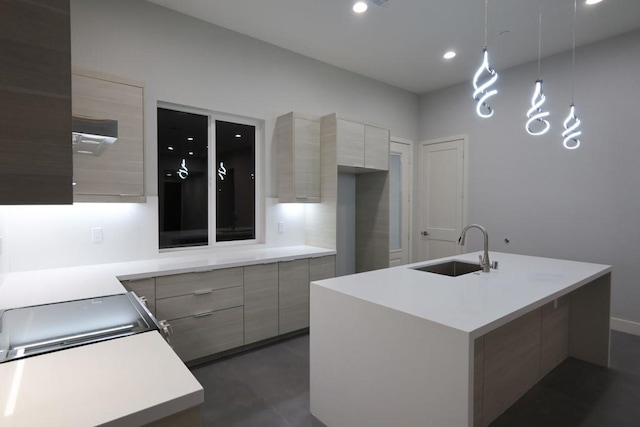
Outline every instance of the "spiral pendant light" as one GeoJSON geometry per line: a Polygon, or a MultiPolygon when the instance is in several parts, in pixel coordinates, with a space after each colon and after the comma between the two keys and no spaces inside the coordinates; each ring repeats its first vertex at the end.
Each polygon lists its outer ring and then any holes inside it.
{"type": "Polygon", "coordinates": [[[546,118],[551,114],[547,111],[543,111],[542,107],[546,100],[542,87],[543,82],[540,77],[541,63],[541,44],[542,34],[541,30],[542,26],[542,2],[540,3],[539,24],[539,35],[538,40],[539,44],[538,49],[538,78],[535,83],[533,95],[531,101],[531,107],[527,112],[528,119],[525,125],[525,129],[530,135],[537,136],[547,133],[550,128],[550,123],[546,118]]]}
{"type": "Polygon", "coordinates": [[[577,115],[574,101],[575,59],[575,51],[577,4],[577,0],[574,0],[573,34],[572,47],[572,64],[571,87],[571,102],[568,116],[566,118],[563,123],[564,130],[562,133],[563,141],[563,145],[566,149],[573,150],[579,148],[581,144],[580,137],[582,133],[580,129],[581,122],[577,115]]]}
{"type": "Polygon", "coordinates": [[[476,111],[479,116],[483,118],[488,118],[492,116],[494,112],[493,108],[487,103],[488,99],[498,93],[497,89],[491,87],[496,83],[498,76],[497,72],[490,66],[488,57],[487,40],[488,0],[485,0],[485,36],[483,52],[483,59],[481,64],[475,74],[472,82],[474,87],[473,98],[476,102],[476,111]],[[483,82],[479,82],[483,78],[487,79],[483,82]]]}

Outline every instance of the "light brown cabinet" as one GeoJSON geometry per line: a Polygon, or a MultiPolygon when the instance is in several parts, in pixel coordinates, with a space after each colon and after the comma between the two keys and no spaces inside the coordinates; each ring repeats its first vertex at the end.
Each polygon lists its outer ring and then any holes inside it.
{"type": "Polygon", "coordinates": [[[74,70],[72,78],[73,139],[74,201],[120,202],[144,201],[144,104],[142,83],[136,82],[105,74],[83,70],[74,70]]]}
{"type": "Polygon", "coordinates": [[[282,334],[309,327],[309,259],[298,259],[300,260],[287,261],[278,263],[279,271],[279,334],[282,334]]]}
{"type": "Polygon", "coordinates": [[[322,126],[321,130],[322,136],[332,135],[336,142],[337,162],[338,167],[342,167],[346,171],[359,172],[388,170],[390,143],[390,133],[388,129],[364,123],[338,117],[334,113],[321,119],[322,126]]]}
{"type": "Polygon", "coordinates": [[[70,139],[71,127],[71,59],[69,2],[64,0],[13,0],[0,2],[0,37],[2,41],[2,60],[0,64],[1,85],[0,90],[0,204],[9,205],[44,204],[69,204],[73,202],[72,191],[72,159],[70,139]]]}
{"type": "Polygon", "coordinates": [[[183,361],[189,361],[243,345],[244,341],[243,300],[243,267],[237,267],[206,272],[192,273],[156,277],[156,318],[168,320],[173,330],[173,334],[170,339],[173,348],[183,361]]]}
{"type": "Polygon", "coordinates": [[[280,203],[289,203],[320,202],[320,123],[319,119],[308,118],[292,112],[277,118],[276,131],[278,158],[278,195],[280,203]]]}
{"type": "Polygon", "coordinates": [[[244,344],[250,344],[262,340],[274,337],[278,335],[278,323],[279,319],[278,310],[278,263],[272,263],[270,264],[256,265],[244,267],[244,344]]]}

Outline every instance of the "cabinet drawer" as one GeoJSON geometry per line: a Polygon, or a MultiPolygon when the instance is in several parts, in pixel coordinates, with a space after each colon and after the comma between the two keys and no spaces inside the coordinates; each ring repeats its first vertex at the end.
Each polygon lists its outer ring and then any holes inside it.
{"type": "Polygon", "coordinates": [[[172,321],[173,334],[170,339],[173,349],[183,361],[187,361],[210,355],[243,345],[243,311],[242,306],[218,311],[205,316],[196,317],[192,316],[172,321]]]}
{"type": "Polygon", "coordinates": [[[335,256],[323,256],[325,257],[313,258],[309,259],[309,277],[310,281],[322,280],[335,277],[335,271],[336,267],[335,262],[335,256]]]}
{"type": "Polygon", "coordinates": [[[170,320],[207,313],[220,310],[243,305],[243,286],[236,286],[236,287],[217,290],[202,291],[198,291],[191,294],[157,300],[156,306],[158,318],[170,320]]]}
{"type": "Polygon", "coordinates": [[[159,299],[191,294],[195,292],[214,290],[239,286],[243,285],[243,267],[236,267],[234,268],[223,269],[204,272],[179,274],[177,275],[164,276],[156,278],[156,298],[159,299]]]}
{"type": "Polygon", "coordinates": [[[145,297],[147,300],[147,305],[149,309],[154,316],[156,315],[155,300],[155,278],[147,278],[149,279],[131,280],[126,280],[121,282],[126,289],[134,292],[140,297],[145,297]]]}

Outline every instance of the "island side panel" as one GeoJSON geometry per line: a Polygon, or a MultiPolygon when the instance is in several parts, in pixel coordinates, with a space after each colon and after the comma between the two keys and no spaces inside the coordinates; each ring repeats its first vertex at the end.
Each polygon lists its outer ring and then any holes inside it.
{"type": "Polygon", "coordinates": [[[610,309],[611,273],[607,273],[571,293],[569,320],[569,356],[602,366],[609,367],[610,329],[610,309]]]}
{"type": "Polygon", "coordinates": [[[310,389],[311,413],[329,427],[373,427],[433,425],[441,427],[472,426],[473,349],[468,334],[394,310],[334,291],[312,283],[310,306],[310,389]]]}

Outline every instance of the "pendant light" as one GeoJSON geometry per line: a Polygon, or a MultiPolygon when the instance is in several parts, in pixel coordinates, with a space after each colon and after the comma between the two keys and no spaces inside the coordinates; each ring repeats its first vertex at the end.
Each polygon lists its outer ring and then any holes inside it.
{"type": "Polygon", "coordinates": [[[497,72],[490,66],[488,58],[487,41],[488,36],[487,31],[488,9],[488,0],[485,0],[485,35],[483,53],[483,60],[480,66],[476,72],[473,79],[473,86],[474,88],[473,99],[477,102],[476,111],[479,116],[483,118],[488,118],[492,116],[495,111],[487,104],[487,100],[492,96],[496,95],[498,91],[494,89],[489,90],[496,82],[498,78],[497,72]],[[478,83],[484,72],[488,73],[489,79],[483,83],[478,83]]]}
{"type": "Polygon", "coordinates": [[[528,119],[525,126],[526,131],[531,135],[536,136],[542,135],[549,131],[550,125],[549,121],[545,118],[551,114],[547,111],[543,111],[542,107],[546,99],[542,89],[543,80],[540,78],[541,74],[541,42],[542,34],[541,30],[542,26],[542,0],[540,2],[539,22],[538,53],[538,77],[535,83],[533,95],[531,101],[531,107],[527,112],[528,119]]]}
{"type": "Polygon", "coordinates": [[[578,116],[577,118],[574,100],[575,60],[575,50],[577,5],[577,0],[574,0],[573,34],[572,45],[572,62],[571,85],[571,103],[568,116],[566,118],[563,123],[564,130],[562,133],[564,148],[571,150],[579,148],[581,144],[579,137],[582,133],[579,129],[581,122],[578,116]]]}

